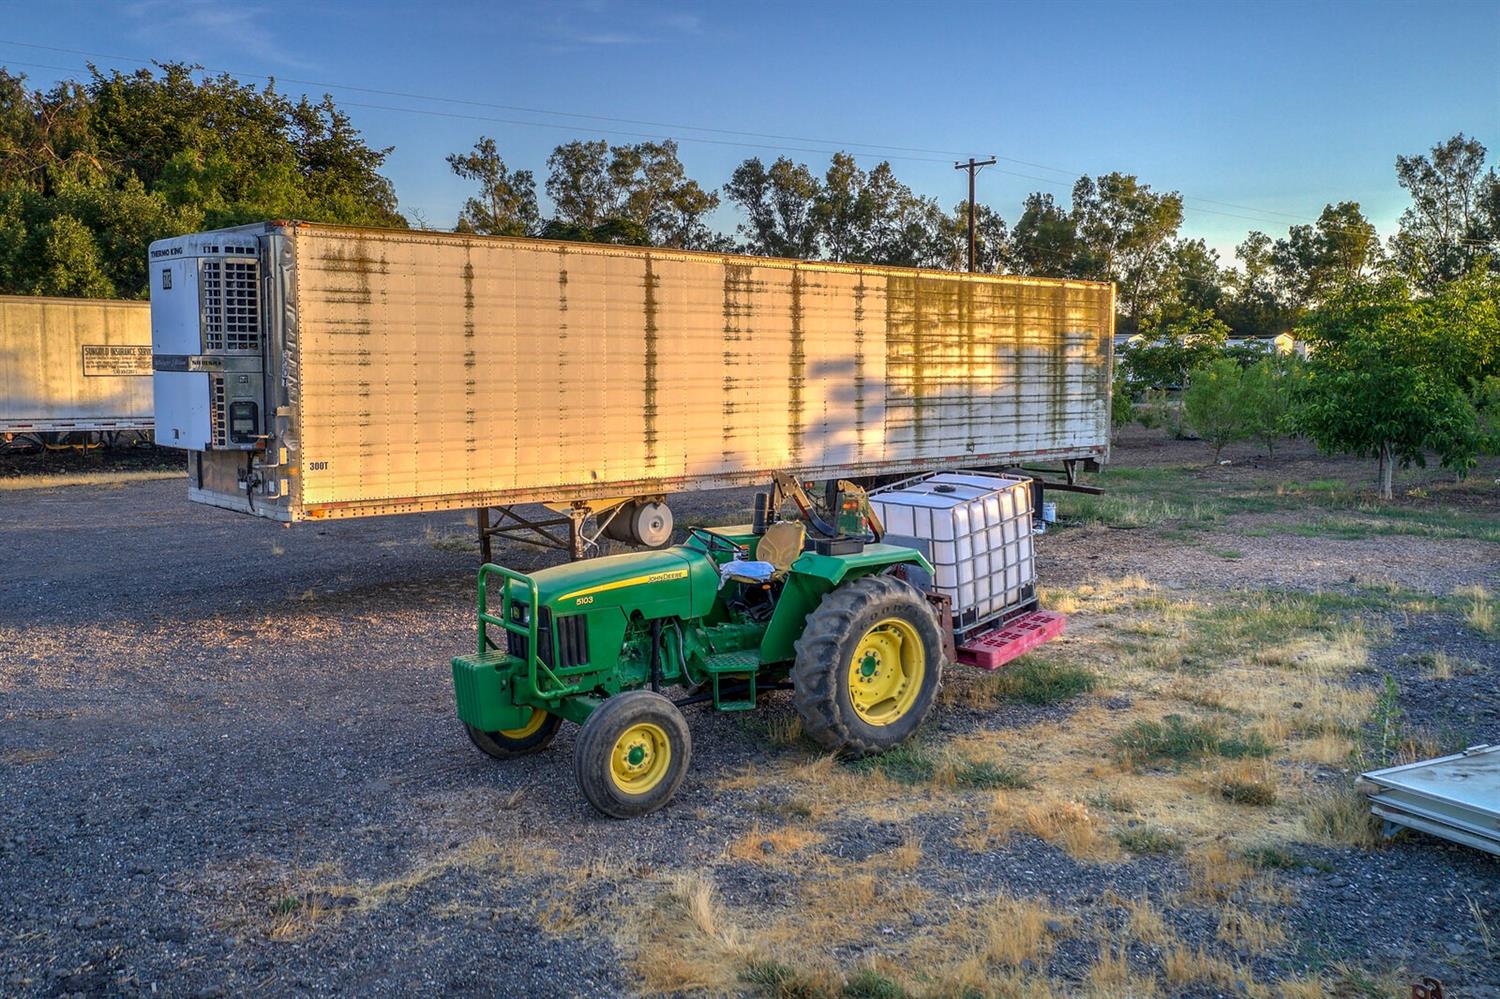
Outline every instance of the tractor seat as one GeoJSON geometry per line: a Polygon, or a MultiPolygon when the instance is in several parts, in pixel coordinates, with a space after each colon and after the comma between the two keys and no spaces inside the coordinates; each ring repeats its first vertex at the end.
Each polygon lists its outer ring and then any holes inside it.
{"type": "Polygon", "coordinates": [[[773,578],[781,578],[788,572],[793,562],[802,554],[806,535],[804,523],[798,521],[781,521],[769,526],[756,547],[756,557],[758,561],[770,563],[774,568],[773,578]]]}

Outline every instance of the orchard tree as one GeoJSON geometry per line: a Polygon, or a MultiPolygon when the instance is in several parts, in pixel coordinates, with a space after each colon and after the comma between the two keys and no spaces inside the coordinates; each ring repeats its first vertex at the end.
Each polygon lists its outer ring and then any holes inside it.
{"type": "Polygon", "coordinates": [[[1262,358],[1244,368],[1240,388],[1245,422],[1244,435],[1265,445],[1269,459],[1274,460],[1276,443],[1292,430],[1292,402],[1301,374],[1301,361],[1294,355],[1273,355],[1262,358]]]}
{"type": "Polygon", "coordinates": [[[1444,283],[1468,273],[1480,256],[1491,255],[1490,267],[1500,269],[1500,176],[1493,167],[1484,171],[1487,149],[1478,141],[1461,133],[1432,147],[1429,154],[1396,157],[1397,181],[1411,194],[1412,204],[1401,216],[1399,232],[1390,241],[1391,254],[1400,270],[1418,287],[1431,293],[1444,283]]]}
{"type": "Polygon", "coordinates": [[[1470,301],[1476,295],[1486,297],[1478,283],[1462,286],[1441,302],[1415,301],[1403,280],[1392,278],[1373,284],[1351,286],[1307,317],[1301,331],[1312,347],[1298,402],[1297,427],[1326,451],[1376,459],[1379,495],[1386,500],[1392,497],[1395,464],[1425,466],[1427,452],[1435,452],[1443,465],[1463,474],[1473,465],[1480,443],[1475,407],[1465,385],[1493,370],[1497,335],[1494,302],[1470,301]],[[1486,327],[1456,337],[1449,323],[1466,316],[1486,327]]]}
{"type": "Polygon", "coordinates": [[[1206,365],[1190,371],[1182,397],[1183,412],[1186,423],[1214,449],[1213,460],[1217,463],[1224,447],[1229,443],[1249,437],[1249,417],[1245,381],[1246,371],[1231,358],[1219,357],[1206,365]]]}
{"type": "Polygon", "coordinates": [[[1209,312],[1188,308],[1169,318],[1158,315],[1147,316],[1142,322],[1138,341],[1126,351],[1122,362],[1131,381],[1141,389],[1170,389],[1184,387],[1189,382],[1189,372],[1209,365],[1223,356],[1229,331],[1228,327],[1209,312]]]}

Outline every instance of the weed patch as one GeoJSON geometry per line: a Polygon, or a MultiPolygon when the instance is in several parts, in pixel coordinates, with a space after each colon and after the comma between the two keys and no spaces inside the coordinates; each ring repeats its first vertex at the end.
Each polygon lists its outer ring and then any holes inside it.
{"type": "Polygon", "coordinates": [[[1004,698],[1035,705],[1045,705],[1064,702],[1096,688],[1099,680],[1091,671],[1076,665],[1062,663],[1035,654],[1021,658],[997,676],[994,685],[997,693],[1004,698]]]}
{"type": "Polygon", "coordinates": [[[1233,759],[1269,756],[1273,749],[1258,732],[1226,734],[1218,721],[1189,720],[1174,714],[1159,721],[1139,720],[1115,738],[1115,745],[1123,761],[1137,764],[1163,761],[1181,764],[1192,760],[1215,756],[1233,759]]]}
{"type": "Polygon", "coordinates": [[[1181,853],[1183,846],[1182,838],[1170,831],[1153,825],[1139,825],[1122,830],[1116,835],[1121,846],[1132,853],[1140,855],[1156,855],[1181,853]]]}

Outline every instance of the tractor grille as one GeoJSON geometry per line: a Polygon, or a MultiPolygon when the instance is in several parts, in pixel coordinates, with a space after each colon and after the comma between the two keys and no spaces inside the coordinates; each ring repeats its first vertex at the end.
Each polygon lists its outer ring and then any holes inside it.
{"type": "Polygon", "coordinates": [[[201,262],[201,297],[203,312],[203,342],[205,351],[260,351],[260,338],[258,283],[258,265],[256,260],[206,259],[201,262]]]}
{"type": "MultiPolygon", "coordinates": [[[[538,659],[550,667],[563,668],[583,665],[589,662],[589,658],[586,623],[584,614],[558,617],[556,625],[557,643],[560,653],[554,660],[552,616],[549,609],[543,608],[538,623],[538,659]]],[[[528,640],[527,636],[507,631],[507,654],[519,658],[526,659],[528,640]]]]}

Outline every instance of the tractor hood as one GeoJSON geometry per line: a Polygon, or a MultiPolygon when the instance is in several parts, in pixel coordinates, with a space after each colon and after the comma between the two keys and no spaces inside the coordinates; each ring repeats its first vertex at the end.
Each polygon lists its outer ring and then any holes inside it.
{"type": "Polygon", "coordinates": [[[551,567],[532,573],[542,604],[561,614],[620,606],[627,614],[638,610],[648,619],[664,616],[696,616],[708,613],[718,589],[718,574],[713,560],[697,550],[675,547],[663,550],[608,556],[551,567]]]}

